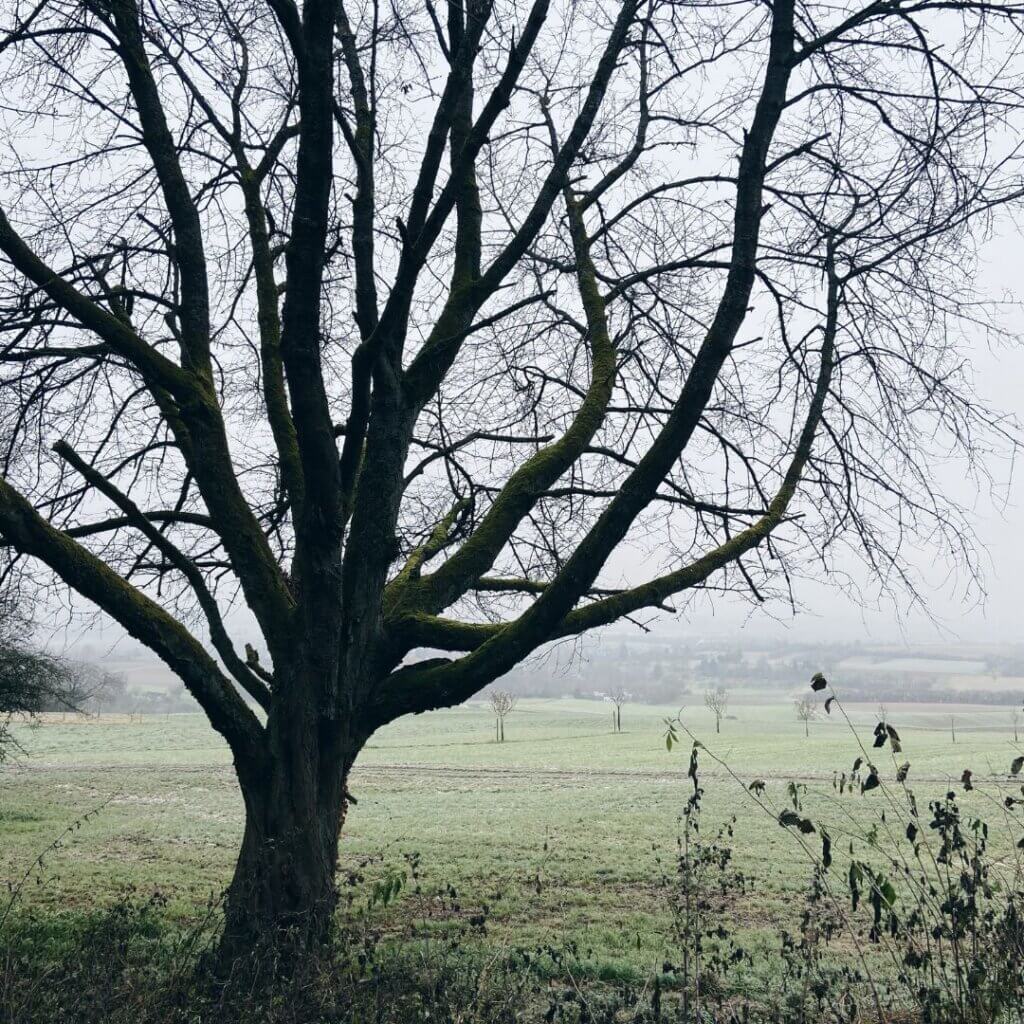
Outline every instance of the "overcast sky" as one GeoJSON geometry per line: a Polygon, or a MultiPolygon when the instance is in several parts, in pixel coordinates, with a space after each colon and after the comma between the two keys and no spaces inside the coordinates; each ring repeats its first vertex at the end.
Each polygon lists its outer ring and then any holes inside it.
{"type": "MultiPolygon", "coordinates": [[[[872,600],[871,580],[864,568],[852,560],[844,567],[863,589],[859,599],[833,582],[801,581],[796,596],[802,605],[796,614],[781,604],[758,610],[740,599],[723,597],[695,602],[678,620],[667,616],[653,625],[657,632],[692,639],[738,633],[759,639],[934,643],[964,642],[1007,643],[1024,642],[1021,620],[1024,609],[1024,549],[1019,536],[1024,517],[1024,465],[1015,467],[1009,457],[989,463],[996,492],[977,492],[966,485],[961,473],[939,468],[935,473],[944,489],[973,510],[986,594],[982,594],[966,578],[953,576],[943,552],[921,549],[911,558],[925,580],[922,595],[927,601],[927,611],[895,607],[890,600],[872,600]]],[[[999,409],[1024,419],[1024,346],[1002,346],[996,350],[976,343],[967,351],[975,368],[978,392],[999,409]]],[[[1008,300],[1001,322],[1024,337],[1024,313],[1012,304],[1021,294],[1019,272],[1024,234],[1008,226],[986,249],[978,290],[989,298],[1008,300]]],[[[118,627],[92,620],[84,630],[80,623],[55,629],[52,643],[78,651],[87,643],[91,652],[124,649],[118,627]]],[[[620,552],[611,568],[636,581],[648,575],[629,552],[620,552]]],[[[231,618],[239,640],[259,640],[247,614],[234,614],[231,618]]],[[[622,624],[611,627],[618,633],[631,627],[622,624]]]]}
{"type": "MultiPolygon", "coordinates": [[[[962,472],[940,467],[934,472],[944,491],[972,509],[984,576],[985,594],[963,577],[953,576],[944,552],[928,549],[917,551],[910,559],[923,577],[927,611],[894,606],[891,600],[873,598],[871,580],[863,566],[853,560],[841,566],[861,588],[860,599],[834,582],[801,580],[795,595],[802,606],[796,613],[781,603],[758,609],[737,598],[697,599],[678,620],[667,616],[651,625],[658,632],[689,639],[737,634],[759,639],[934,643],[966,642],[1005,643],[1024,642],[1021,620],[1024,609],[1024,549],[1019,538],[1024,517],[1024,465],[1015,468],[1008,452],[1006,458],[993,460],[988,465],[995,489],[977,492],[965,483],[962,472]]],[[[1005,301],[1000,323],[1024,336],[1024,312],[1014,304],[1021,298],[1020,271],[1024,234],[1017,225],[1005,224],[997,239],[985,246],[978,291],[987,298],[1005,301]]],[[[975,341],[965,351],[974,365],[978,394],[999,409],[1024,419],[1024,346],[1003,345],[995,350],[975,341]]],[[[119,627],[92,614],[84,621],[51,623],[50,645],[79,655],[87,645],[90,656],[126,650],[119,627]]],[[[652,574],[631,551],[621,551],[609,566],[611,573],[636,583],[652,574]]],[[[260,642],[248,612],[235,612],[227,617],[238,641],[260,642]]],[[[627,623],[611,627],[617,634],[631,628],[627,623]]]]}
{"type": "MultiPolygon", "coordinates": [[[[795,639],[902,640],[918,643],[947,641],[1024,643],[1024,546],[1021,541],[1021,528],[1024,524],[1024,462],[1015,466],[1008,451],[1007,458],[990,460],[989,467],[996,493],[977,492],[966,484],[961,473],[940,469],[935,473],[943,489],[973,510],[986,594],[980,594],[965,578],[952,576],[943,551],[919,550],[913,560],[927,582],[921,594],[927,599],[927,613],[894,608],[891,602],[865,606],[834,585],[813,583],[801,585],[798,596],[806,607],[795,617],[779,606],[772,610],[776,616],[750,612],[749,606],[733,600],[697,609],[679,628],[686,631],[746,629],[759,635],[791,636],[795,639]]],[[[965,350],[974,366],[979,394],[997,408],[1024,420],[1024,311],[1015,304],[1024,299],[1021,278],[1024,231],[1006,223],[997,238],[986,246],[977,288],[985,297],[1004,302],[1000,322],[1022,336],[1022,345],[992,349],[976,344],[965,350]]],[[[864,569],[850,562],[849,571],[870,590],[870,581],[864,569]]]]}
{"type": "MultiPolygon", "coordinates": [[[[652,624],[657,632],[691,640],[737,634],[755,639],[933,643],[1024,643],[1021,620],[1024,609],[1024,546],[1020,541],[1020,527],[1024,520],[1024,465],[1014,468],[1009,458],[990,464],[998,493],[975,493],[952,473],[940,482],[973,509],[979,546],[982,550],[987,595],[981,595],[965,578],[952,576],[941,552],[920,550],[913,559],[926,581],[927,612],[897,608],[888,600],[863,602],[831,582],[802,581],[796,595],[803,606],[796,614],[781,604],[761,610],[732,597],[697,602],[677,619],[667,616],[652,624]]],[[[990,351],[982,347],[972,352],[980,392],[1002,410],[1024,417],[1024,347],[990,351]]],[[[55,631],[53,642],[79,652],[86,643],[92,655],[125,649],[118,627],[93,620],[83,632],[81,625],[55,631]]],[[[1019,259],[1016,235],[993,247],[984,273],[993,294],[998,293],[1019,259]]],[[[247,615],[235,615],[233,625],[240,639],[258,640],[247,615]]],[[[863,567],[851,561],[847,569],[865,589],[862,598],[870,596],[870,580],[863,567]]],[[[642,579],[639,567],[629,568],[630,554],[622,553],[616,561],[622,574],[642,579]]],[[[1024,332],[1024,313],[1010,312],[1007,316],[1024,332]]],[[[621,623],[611,628],[618,634],[631,628],[621,623]]]]}

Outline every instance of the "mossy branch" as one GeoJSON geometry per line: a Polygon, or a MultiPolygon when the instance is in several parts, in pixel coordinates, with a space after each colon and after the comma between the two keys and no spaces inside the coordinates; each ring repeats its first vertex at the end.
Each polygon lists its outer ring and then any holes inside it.
{"type": "Polygon", "coordinates": [[[128,582],[94,554],[46,522],[6,480],[0,479],[0,534],[20,552],[43,561],[65,583],[115,619],[131,635],[156,653],[179,676],[203,709],[215,729],[223,735],[235,753],[253,762],[263,754],[263,730],[258,720],[199,641],[175,618],[128,582]]]}
{"type": "Polygon", "coordinates": [[[211,640],[215,649],[232,675],[249,695],[265,710],[269,709],[271,696],[265,682],[254,674],[238,655],[224,625],[217,602],[196,565],[182,552],[142,513],[131,499],[120,491],[110,480],[80,457],[66,441],[60,441],[53,446],[53,450],[70,465],[94,488],[113,502],[123,512],[130,523],[181,572],[192,588],[209,625],[211,640]]]}

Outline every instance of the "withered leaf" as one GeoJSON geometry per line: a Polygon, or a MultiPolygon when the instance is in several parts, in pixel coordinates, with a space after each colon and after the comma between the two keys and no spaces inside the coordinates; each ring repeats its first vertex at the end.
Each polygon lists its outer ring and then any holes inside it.
{"type": "Polygon", "coordinates": [[[802,818],[795,812],[789,809],[785,809],[779,815],[778,822],[784,827],[796,827],[802,834],[810,834],[815,832],[815,827],[809,819],[802,818]]]}
{"type": "Polygon", "coordinates": [[[886,723],[885,728],[890,740],[891,748],[895,754],[902,752],[901,740],[895,728],[886,723]]]}

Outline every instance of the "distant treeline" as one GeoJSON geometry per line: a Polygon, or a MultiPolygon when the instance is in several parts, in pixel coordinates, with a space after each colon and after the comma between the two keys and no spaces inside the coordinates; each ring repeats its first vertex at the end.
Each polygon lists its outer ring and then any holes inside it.
{"type": "Polygon", "coordinates": [[[948,685],[948,676],[931,672],[836,670],[825,661],[800,656],[769,668],[759,660],[724,656],[705,656],[681,663],[641,657],[634,649],[632,658],[607,657],[566,671],[556,671],[544,666],[524,666],[504,677],[500,685],[520,697],[571,697],[597,699],[616,690],[626,690],[632,703],[677,704],[713,688],[735,688],[772,690],[787,698],[793,690],[803,687],[816,671],[823,671],[833,684],[840,699],[852,703],[893,703],[920,702],[1004,705],[1024,702],[1024,691],[976,688],[958,689],[948,685]]]}
{"type": "Polygon", "coordinates": [[[942,677],[924,673],[888,673],[875,676],[856,674],[845,674],[837,688],[840,699],[849,703],[879,702],[886,703],[918,702],[931,703],[964,703],[988,705],[1005,705],[1020,704],[1024,698],[1024,692],[1009,689],[953,688],[943,684],[942,677]]]}
{"type": "Polygon", "coordinates": [[[191,712],[197,710],[197,705],[181,684],[169,690],[144,690],[130,689],[126,677],[119,673],[110,672],[95,664],[82,662],[64,662],[61,666],[67,677],[62,696],[43,701],[38,710],[45,712],[67,712],[71,707],[87,714],[117,713],[122,714],[191,712]]]}

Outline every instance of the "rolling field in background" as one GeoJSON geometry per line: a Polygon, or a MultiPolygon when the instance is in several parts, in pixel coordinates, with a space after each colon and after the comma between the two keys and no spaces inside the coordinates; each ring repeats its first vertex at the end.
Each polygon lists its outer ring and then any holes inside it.
{"type": "MultiPolygon", "coordinates": [[[[597,977],[642,976],[665,954],[671,926],[671,892],[682,809],[693,788],[687,774],[691,741],[666,751],[664,719],[678,708],[626,705],[622,734],[612,734],[610,706],[598,700],[523,700],[506,722],[506,743],[493,742],[493,717],[482,703],[401,720],[376,735],[357,763],[350,786],[358,802],[350,811],[341,850],[342,867],[372,878],[386,869],[419,867],[398,900],[402,915],[420,916],[428,929],[487,905],[489,941],[503,944],[574,940],[597,977]]],[[[19,896],[20,907],[63,912],[113,899],[128,886],[143,894],[157,889],[168,898],[168,914],[193,920],[229,880],[241,832],[242,808],[226,748],[200,715],[78,717],[53,715],[39,725],[17,727],[24,755],[0,769],[0,883],[16,883],[50,842],[88,810],[104,805],[51,852],[19,896]]],[[[745,786],[758,777],[766,782],[766,799],[774,813],[789,803],[789,782],[804,786],[806,812],[832,821],[837,850],[846,845],[843,822],[865,821],[885,806],[885,792],[839,794],[832,783],[836,772],[848,771],[862,751],[848,724],[836,714],[812,723],[807,739],[790,703],[735,705],[718,736],[705,709],[683,710],[683,721],[708,747],[700,754],[705,836],[735,816],[734,861],[750,878],[749,896],[734,905],[735,920],[754,942],[776,943],[780,928],[793,927],[812,868],[791,834],[753,802],[745,786]],[[738,779],[714,762],[712,753],[728,762],[738,779]]],[[[940,705],[891,705],[888,719],[899,729],[920,804],[958,786],[962,769],[971,767],[979,790],[963,796],[964,809],[1006,823],[996,844],[1017,842],[1021,826],[999,810],[1010,762],[1017,753],[1009,708],[940,705]]],[[[847,708],[866,746],[876,718],[873,707],[847,708]]],[[[896,775],[888,749],[874,757],[884,780],[896,775]]]]}

